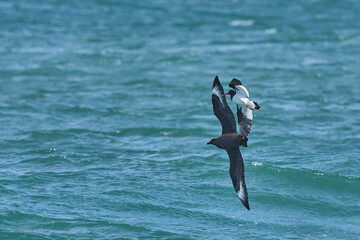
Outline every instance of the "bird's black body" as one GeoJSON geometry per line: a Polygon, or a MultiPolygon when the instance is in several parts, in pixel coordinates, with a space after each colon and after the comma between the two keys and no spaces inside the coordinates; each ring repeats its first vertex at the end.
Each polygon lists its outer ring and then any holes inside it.
{"type": "MultiPolygon", "coordinates": [[[[243,160],[239,148],[241,146],[247,146],[247,137],[240,134],[239,136],[237,133],[237,129],[235,119],[233,113],[228,105],[226,100],[224,94],[223,88],[217,76],[216,76],[213,83],[212,94],[212,98],[213,110],[215,115],[219,120],[222,126],[222,134],[220,137],[211,139],[211,141],[207,143],[217,146],[218,148],[226,150],[229,156],[230,162],[230,169],[229,171],[233,185],[238,196],[245,207],[250,210],[248,199],[246,184],[245,185],[244,166],[243,160]]],[[[243,120],[241,110],[237,108],[238,123],[241,125],[243,120]]]]}
{"type": "Polygon", "coordinates": [[[244,144],[244,141],[238,134],[234,133],[226,133],[217,138],[213,138],[208,144],[211,144],[216,146],[221,149],[228,150],[234,149],[239,147],[244,144]]]}

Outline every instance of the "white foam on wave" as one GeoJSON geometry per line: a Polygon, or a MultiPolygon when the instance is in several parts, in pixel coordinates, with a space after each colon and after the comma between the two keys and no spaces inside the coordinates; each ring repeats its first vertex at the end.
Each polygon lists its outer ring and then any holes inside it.
{"type": "Polygon", "coordinates": [[[257,162],[252,162],[252,165],[255,166],[262,166],[264,164],[257,162]]]}
{"type": "Polygon", "coordinates": [[[326,61],[321,59],[307,58],[303,60],[302,65],[304,66],[308,66],[322,64],[326,64],[326,61]]]}
{"type": "Polygon", "coordinates": [[[275,28],[269,28],[271,29],[266,29],[265,32],[265,34],[276,34],[277,33],[277,29],[275,28]]]}
{"type": "Polygon", "coordinates": [[[254,20],[234,20],[230,22],[230,25],[233,26],[252,26],[254,24],[254,20]]]}

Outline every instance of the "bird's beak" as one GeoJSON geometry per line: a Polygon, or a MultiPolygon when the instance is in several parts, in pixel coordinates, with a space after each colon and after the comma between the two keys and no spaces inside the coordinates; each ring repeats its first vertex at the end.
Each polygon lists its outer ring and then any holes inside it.
{"type": "Polygon", "coordinates": [[[230,94],[230,90],[228,93],[222,94],[222,96],[224,96],[230,94]]]}

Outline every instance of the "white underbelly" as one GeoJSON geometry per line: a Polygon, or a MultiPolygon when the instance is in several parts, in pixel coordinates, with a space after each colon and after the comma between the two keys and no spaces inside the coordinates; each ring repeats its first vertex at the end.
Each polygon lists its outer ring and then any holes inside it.
{"type": "Polygon", "coordinates": [[[245,98],[243,97],[238,95],[234,95],[232,101],[241,106],[243,105],[247,105],[248,99],[249,98],[245,98]]]}
{"type": "Polygon", "coordinates": [[[250,120],[254,119],[253,118],[252,110],[250,109],[254,109],[255,106],[254,103],[247,98],[245,98],[241,96],[237,96],[235,95],[232,100],[235,103],[240,107],[244,115],[250,120]]]}

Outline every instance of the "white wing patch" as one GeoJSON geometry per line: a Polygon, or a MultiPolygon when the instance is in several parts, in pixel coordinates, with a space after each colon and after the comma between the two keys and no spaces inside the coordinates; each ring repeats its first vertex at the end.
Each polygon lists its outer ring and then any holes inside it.
{"type": "Polygon", "coordinates": [[[245,202],[246,202],[246,195],[244,187],[242,187],[243,185],[242,181],[240,181],[240,189],[237,193],[238,197],[245,202]]]}
{"type": "Polygon", "coordinates": [[[224,107],[223,97],[222,96],[221,92],[218,87],[219,86],[215,86],[212,90],[212,94],[215,94],[219,98],[222,105],[224,107]]]}

